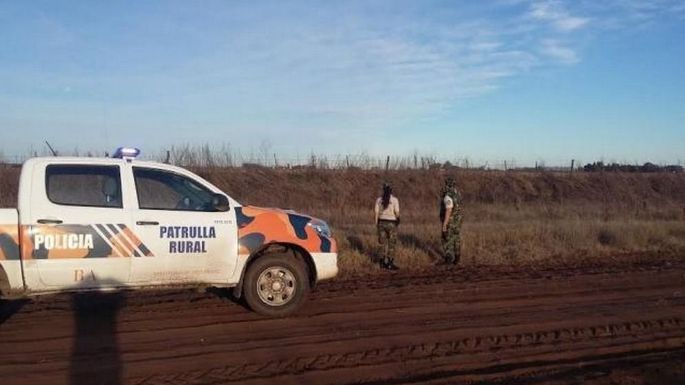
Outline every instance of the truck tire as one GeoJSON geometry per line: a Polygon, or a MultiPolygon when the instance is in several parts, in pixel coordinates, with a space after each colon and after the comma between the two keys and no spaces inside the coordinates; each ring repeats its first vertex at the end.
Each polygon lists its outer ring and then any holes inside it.
{"type": "Polygon", "coordinates": [[[248,268],[244,276],[243,291],[245,300],[250,308],[259,314],[271,317],[285,317],[296,311],[305,299],[310,288],[306,267],[303,262],[289,255],[277,254],[267,254],[254,261],[248,268]]]}

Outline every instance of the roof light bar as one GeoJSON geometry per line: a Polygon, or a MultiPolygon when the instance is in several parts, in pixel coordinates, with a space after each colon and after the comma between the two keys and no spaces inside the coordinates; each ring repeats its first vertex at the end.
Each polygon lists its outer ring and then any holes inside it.
{"type": "Polygon", "coordinates": [[[136,148],[130,147],[120,147],[115,150],[115,151],[112,156],[112,158],[116,158],[130,160],[134,159],[140,154],[140,150],[136,148]]]}

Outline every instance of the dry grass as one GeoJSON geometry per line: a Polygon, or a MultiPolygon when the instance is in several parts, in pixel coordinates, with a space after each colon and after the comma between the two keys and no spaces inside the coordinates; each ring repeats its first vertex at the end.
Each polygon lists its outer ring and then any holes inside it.
{"type": "MultiPolygon", "coordinates": [[[[467,208],[462,233],[463,252],[462,263],[466,265],[531,265],[554,264],[571,265],[587,261],[613,261],[621,255],[633,254],[659,255],[670,258],[685,255],[685,220],[679,218],[677,209],[655,210],[651,213],[636,217],[627,215],[604,221],[601,206],[593,210],[591,204],[579,209],[562,206],[552,210],[552,215],[537,204],[522,207],[516,210],[503,205],[494,208],[479,203],[467,208]],[[488,213],[483,217],[477,213],[488,213]]],[[[400,227],[397,261],[400,266],[412,269],[424,268],[440,260],[441,255],[438,220],[427,223],[403,223],[400,227]]],[[[341,265],[344,273],[354,273],[366,271],[374,267],[372,261],[378,253],[375,229],[368,218],[364,224],[342,224],[335,229],[341,246],[341,265]]]]}
{"type": "MultiPolygon", "coordinates": [[[[607,261],[620,263],[622,256],[639,254],[660,257],[685,256],[685,175],[658,173],[548,173],[454,170],[448,173],[457,176],[465,201],[465,218],[463,230],[463,264],[514,265],[545,264],[575,264],[585,261],[607,261]]],[[[421,269],[440,259],[438,212],[439,191],[446,172],[441,170],[392,170],[386,173],[376,170],[273,169],[257,166],[244,167],[206,167],[193,169],[244,204],[290,208],[323,218],[331,223],[340,247],[340,260],[343,274],[366,272],[376,267],[372,261],[377,253],[377,243],[371,208],[382,182],[387,180],[393,184],[403,207],[397,261],[402,268],[421,269]]],[[[0,207],[15,207],[19,169],[0,165],[0,207]]]]}
{"type": "MultiPolygon", "coordinates": [[[[463,259],[465,264],[572,264],[588,260],[609,260],[627,254],[685,255],[685,214],[685,176],[666,174],[564,174],[461,171],[457,173],[465,200],[465,219],[463,231],[463,259]]],[[[258,169],[229,172],[210,170],[204,175],[247,203],[294,208],[326,219],[333,225],[340,248],[340,260],[343,274],[366,272],[376,268],[373,262],[378,254],[376,231],[372,223],[371,207],[383,180],[391,180],[402,205],[402,221],[396,258],[399,265],[409,269],[420,269],[435,263],[441,256],[439,236],[438,209],[439,191],[445,174],[435,171],[406,170],[387,173],[368,171],[324,171],[320,170],[280,171],[258,169]],[[234,186],[238,179],[243,184],[234,186]]]]}

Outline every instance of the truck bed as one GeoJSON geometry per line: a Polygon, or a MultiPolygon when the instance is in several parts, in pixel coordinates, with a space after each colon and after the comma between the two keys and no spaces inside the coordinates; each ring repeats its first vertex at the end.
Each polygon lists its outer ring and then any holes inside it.
{"type": "Polygon", "coordinates": [[[18,213],[16,209],[0,209],[0,294],[6,295],[10,292],[24,289],[21,270],[20,249],[19,243],[20,239],[19,234],[18,213]]]}

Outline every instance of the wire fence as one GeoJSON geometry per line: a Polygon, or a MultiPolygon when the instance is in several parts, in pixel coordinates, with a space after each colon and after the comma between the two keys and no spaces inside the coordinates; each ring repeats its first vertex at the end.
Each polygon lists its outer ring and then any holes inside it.
{"type": "MultiPolygon", "coordinates": [[[[298,169],[305,168],[328,169],[395,170],[414,170],[448,169],[550,172],[601,171],[642,172],[668,172],[679,173],[683,172],[682,161],[675,164],[656,164],[648,162],[641,164],[624,164],[599,161],[583,164],[574,159],[570,159],[562,165],[548,165],[545,161],[538,160],[526,165],[511,159],[503,159],[488,161],[474,161],[467,157],[454,157],[450,159],[431,154],[421,154],[417,152],[407,155],[388,155],[384,156],[370,155],[366,153],[329,155],[312,153],[305,156],[282,156],[275,152],[259,151],[251,151],[246,154],[239,151],[234,151],[229,147],[213,148],[208,145],[196,146],[185,145],[142,155],[141,159],[166,163],[186,167],[208,168],[257,167],[280,169],[298,169]]],[[[23,155],[5,156],[0,151],[0,164],[13,165],[20,165],[29,158],[54,155],[51,148],[38,151],[33,151],[23,155]]],[[[83,152],[75,150],[68,152],[56,152],[56,156],[99,157],[109,157],[111,152],[101,151],[89,151],[83,152]]]]}

